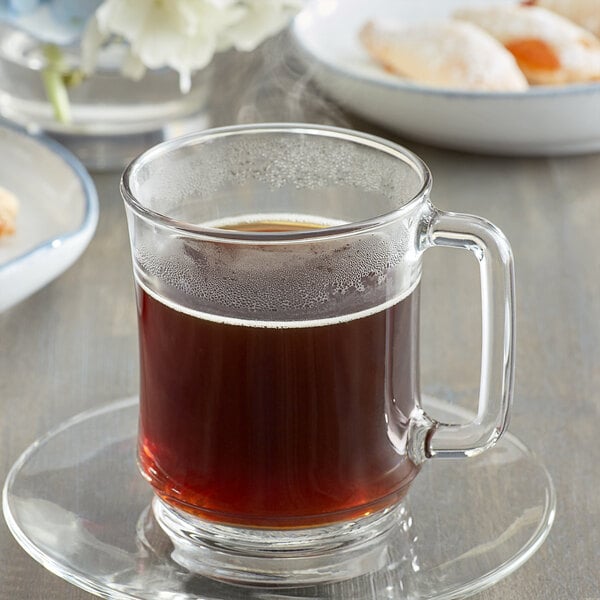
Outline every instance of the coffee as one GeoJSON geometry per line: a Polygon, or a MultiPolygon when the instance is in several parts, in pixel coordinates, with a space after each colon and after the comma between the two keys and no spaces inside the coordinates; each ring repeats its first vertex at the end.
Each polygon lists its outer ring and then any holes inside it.
{"type": "Polygon", "coordinates": [[[173,544],[171,558],[190,572],[240,584],[286,587],[355,578],[376,570],[385,580],[403,549],[386,546],[401,533],[402,500],[421,465],[432,457],[472,457],[492,447],[506,427],[514,372],[514,277],[510,245],[493,225],[478,217],[440,211],[430,201],[431,174],[418,157],[392,142],[348,130],[302,124],[257,124],[205,131],[162,144],[136,159],[125,171],[121,187],[126,206],[139,307],[141,370],[139,453],[141,470],[154,487],[153,515],[173,544]],[[458,424],[436,422],[421,407],[418,385],[418,304],[424,252],[442,246],[471,250],[481,268],[482,328],[481,388],[476,419],[458,424]]]}
{"type": "Polygon", "coordinates": [[[255,221],[251,220],[241,222],[237,221],[231,224],[222,225],[218,228],[228,230],[254,232],[260,233],[291,232],[298,232],[319,229],[323,229],[327,227],[327,223],[310,223],[302,220],[296,221],[291,221],[283,219],[279,220],[261,220],[255,221]]]}
{"type": "MultiPolygon", "coordinates": [[[[342,316],[335,322],[292,322],[275,326],[266,321],[228,322],[227,318],[183,309],[137,283],[141,356],[141,409],[139,459],[143,472],[163,500],[208,520],[250,527],[288,528],[324,524],[357,518],[395,504],[403,497],[418,469],[406,456],[407,427],[418,391],[417,347],[418,289],[393,304],[358,317],[342,316]]],[[[319,227],[312,224],[262,222],[227,227],[255,231],[292,231],[319,227]]]]}

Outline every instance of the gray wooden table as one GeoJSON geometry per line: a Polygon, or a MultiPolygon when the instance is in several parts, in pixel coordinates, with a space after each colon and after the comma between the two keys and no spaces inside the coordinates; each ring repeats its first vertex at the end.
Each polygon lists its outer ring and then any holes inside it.
{"type": "MultiPolygon", "coordinates": [[[[600,282],[600,155],[546,159],[485,157],[445,151],[407,142],[429,164],[435,179],[433,199],[439,208],[479,214],[499,225],[513,245],[517,268],[518,326],[516,396],[510,429],[542,457],[558,489],[557,521],[544,546],[518,571],[477,597],[486,600],[509,597],[524,600],[600,599],[600,443],[600,282]]],[[[0,477],[1,481],[14,461],[34,439],[73,414],[135,393],[138,385],[137,338],[131,269],[124,212],[118,190],[118,173],[94,174],[100,201],[100,222],[95,237],[81,259],[62,276],[29,299],[0,315],[0,477]]],[[[476,268],[469,257],[435,250],[426,258],[422,310],[422,376],[424,389],[442,396],[452,390],[465,399],[474,395],[478,384],[479,333],[473,323],[473,308],[478,301],[476,268]]],[[[81,600],[92,597],[47,572],[17,545],[0,519],[0,600],[81,600]]],[[[219,94],[213,106],[215,124],[256,119],[301,119],[300,102],[284,109],[277,99],[290,90],[280,80],[269,88],[245,86],[243,93],[236,104],[219,94]]],[[[315,97],[308,115],[315,121],[345,123],[403,141],[339,112],[336,108],[315,97]]],[[[240,73],[248,74],[253,60],[242,61],[240,73]]]]}

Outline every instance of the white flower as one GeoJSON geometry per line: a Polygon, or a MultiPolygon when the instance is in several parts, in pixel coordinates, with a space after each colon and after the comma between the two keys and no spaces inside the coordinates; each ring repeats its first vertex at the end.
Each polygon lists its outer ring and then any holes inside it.
{"type": "Polygon", "coordinates": [[[155,69],[165,67],[173,68],[179,72],[182,91],[188,91],[192,72],[203,68],[209,64],[215,52],[234,46],[237,50],[252,50],[266,38],[283,28],[300,6],[300,0],[105,0],[98,9],[87,28],[82,41],[84,69],[92,71],[98,51],[102,44],[114,36],[124,39],[129,45],[129,55],[123,66],[124,73],[136,78],[143,76],[146,68],[155,69]]]}
{"type": "Polygon", "coordinates": [[[237,50],[248,51],[254,50],[264,39],[275,34],[286,26],[295,13],[302,7],[302,0],[290,0],[286,1],[276,0],[246,0],[243,4],[244,13],[242,18],[223,33],[222,38],[225,46],[234,46],[237,50]]]}

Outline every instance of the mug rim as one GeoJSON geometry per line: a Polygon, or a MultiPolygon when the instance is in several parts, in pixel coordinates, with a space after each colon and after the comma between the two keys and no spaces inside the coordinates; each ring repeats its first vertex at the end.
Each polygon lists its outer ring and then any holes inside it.
{"type": "Polygon", "coordinates": [[[133,159],[123,172],[120,183],[121,194],[127,206],[135,212],[138,217],[177,233],[217,241],[261,243],[274,243],[328,239],[362,232],[385,225],[400,218],[429,196],[433,184],[430,170],[421,158],[403,146],[381,137],[350,129],[323,125],[303,123],[256,123],[212,128],[176,137],[153,146],[133,159]],[[145,206],[133,193],[131,184],[138,171],[151,160],[183,147],[197,145],[218,139],[246,134],[271,133],[301,134],[333,138],[355,143],[383,152],[401,160],[419,176],[421,183],[419,190],[407,201],[395,209],[374,217],[319,229],[281,232],[259,232],[224,229],[189,223],[175,219],[145,206]]]}

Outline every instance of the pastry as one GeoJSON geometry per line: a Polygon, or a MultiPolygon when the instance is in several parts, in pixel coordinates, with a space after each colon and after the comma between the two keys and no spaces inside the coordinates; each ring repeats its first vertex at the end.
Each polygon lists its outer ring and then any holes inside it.
{"type": "Polygon", "coordinates": [[[540,6],[561,15],[593,33],[597,36],[600,36],[600,0],[525,0],[522,4],[540,6]]]}
{"type": "Polygon", "coordinates": [[[403,76],[421,84],[454,89],[497,91],[521,91],[527,89],[527,82],[511,54],[490,35],[469,23],[451,20],[444,22],[402,27],[381,26],[372,22],[367,23],[360,32],[360,40],[371,56],[390,72],[403,76]]]}
{"type": "Polygon", "coordinates": [[[0,237],[14,233],[15,231],[16,218],[19,204],[16,196],[3,188],[0,187],[0,237]]]}
{"type": "Polygon", "coordinates": [[[600,80],[600,40],[591,33],[557,14],[538,6],[518,5],[516,6],[498,6],[457,10],[454,15],[457,19],[462,19],[480,27],[500,41],[513,55],[530,82],[534,84],[557,84],[600,80]]]}

